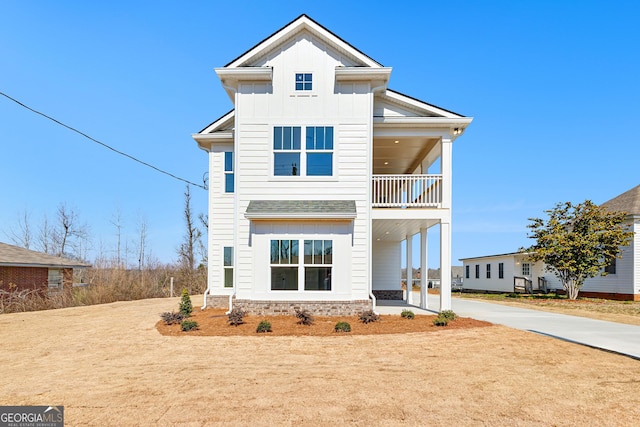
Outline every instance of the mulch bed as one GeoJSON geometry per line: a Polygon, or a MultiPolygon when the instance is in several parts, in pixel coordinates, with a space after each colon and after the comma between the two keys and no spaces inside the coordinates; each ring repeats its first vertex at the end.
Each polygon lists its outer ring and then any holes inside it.
{"type": "Polygon", "coordinates": [[[414,319],[403,318],[399,315],[381,315],[379,321],[367,324],[360,322],[357,316],[347,316],[315,317],[314,324],[309,326],[298,324],[296,316],[258,316],[248,315],[244,317],[245,324],[237,326],[230,326],[224,309],[194,309],[190,320],[196,320],[200,329],[187,332],[182,332],[179,324],[167,325],[161,320],[156,324],[156,328],[162,335],[173,336],[278,336],[328,336],[351,335],[397,334],[441,331],[447,329],[460,329],[492,326],[492,323],[468,318],[458,318],[452,321],[446,326],[433,326],[434,315],[416,315],[414,319]],[[334,331],[334,325],[340,321],[344,321],[349,323],[351,327],[351,333],[339,333],[334,331]],[[261,320],[270,321],[272,328],[272,332],[266,333],[257,333],[256,329],[261,320]]]}

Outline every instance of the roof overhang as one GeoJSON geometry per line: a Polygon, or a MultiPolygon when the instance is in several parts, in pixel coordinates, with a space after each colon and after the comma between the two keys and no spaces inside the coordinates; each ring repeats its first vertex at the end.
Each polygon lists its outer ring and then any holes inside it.
{"type": "Polygon", "coordinates": [[[255,220],[354,220],[357,215],[355,201],[351,200],[302,200],[298,201],[292,200],[251,200],[244,215],[246,219],[255,220]]]}
{"type": "Polygon", "coordinates": [[[215,71],[221,81],[224,88],[231,100],[235,102],[234,94],[238,89],[239,82],[271,82],[273,77],[273,71],[272,67],[249,67],[229,68],[223,67],[221,68],[215,68],[215,71]]]}
{"type": "Polygon", "coordinates": [[[374,86],[386,89],[386,88],[392,69],[391,67],[372,68],[364,67],[335,67],[335,75],[336,81],[341,82],[367,81],[372,83],[372,86],[374,86]]]}
{"type": "Polygon", "coordinates": [[[44,263],[24,263],[4,262],[0,262],[0,267],[13,267],[46,268],[88,268],[92,266],[88,264],[66,264],[44,263]]]}

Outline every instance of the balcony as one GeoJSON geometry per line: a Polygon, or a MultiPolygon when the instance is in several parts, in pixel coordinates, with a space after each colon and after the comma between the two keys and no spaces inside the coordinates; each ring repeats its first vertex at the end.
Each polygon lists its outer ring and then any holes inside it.
{"type": "Polygon", "coordinates": [[[377,208],[440,208],[442,205],[442,174],[400,174],[398,175],[373,175],[372,180],[372,207],[377,208]]]}

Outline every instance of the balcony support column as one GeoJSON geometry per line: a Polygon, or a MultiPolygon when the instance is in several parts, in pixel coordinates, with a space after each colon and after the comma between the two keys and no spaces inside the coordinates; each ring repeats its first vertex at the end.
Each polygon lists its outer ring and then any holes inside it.
{"type": "Polygon", "coordinates": [[[420,228],[420,235],[421,236],[420,243],[420,270],[421,274],[420,287],[421,292],[420,295],[420,308],[425,309],[429,308],[428,307],[428,249],[427,251],[428,245],[428,230],[425,228],[420,228]]]}
{"type": "Polygon", "coordinates": [[[406,285],[406,302],[408,306],[413,304],[412,292],[413,282],[412,251],[412,236],[408,235],[406,237],[406,285]]]}
{"type": "Polygon", "coordinates": [[[447,310],[451,310],[451,226],[450,222],[440,222],[440,271],[441,275],[440,282],[440,311],[447,310]]]}
{"type": "Polygon", "coordinates": [[[452,187],[451,183],[452,173],[452,142],[451,138],[443,137],[441,145],[441,163],[442,185],[442,194],[441,207],[444,209],[450,209],[452,202],[452,187]]]}

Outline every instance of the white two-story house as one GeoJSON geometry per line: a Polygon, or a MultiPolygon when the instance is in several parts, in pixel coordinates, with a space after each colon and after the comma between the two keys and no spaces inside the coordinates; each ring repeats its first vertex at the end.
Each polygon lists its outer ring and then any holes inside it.
{"type": "MultiPolygon", "coordinates": [[[[209,273],[205,306],[240,307],[255,314],[291,313],[294,308],[305,308],[317,314],[347,314],[375,308],[377,298],[403,298],[401,283],[401,242],[421,232],[421,264],[426,272],[428,228],[440,225],[440,271],[450,271],[451,257],[452,144],[462,134],[472,119],[388,89],[391,68],[383,66],[304,14],[223,67],[214,69],[235,108],[192,137],[209,156],[209,273]]],[[[441,284],[440,310],[450,309],[450,280],[445,274],[441,284]]],[[[406,259],[412,259],[410,244],[406,259]]],[[[426,288],[423,277],[423,307],[426,288]]]]}

